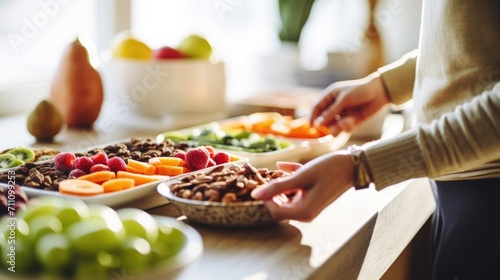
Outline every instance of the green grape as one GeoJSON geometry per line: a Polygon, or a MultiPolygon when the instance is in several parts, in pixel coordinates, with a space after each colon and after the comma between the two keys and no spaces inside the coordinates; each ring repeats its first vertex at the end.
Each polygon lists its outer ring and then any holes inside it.
{"type": "Polygon", "coordinates": [[[46,202],[44,201],[46,200],[36,200],[32,202],[30,201],[27,205],[26,203],[26,208],[21,210],[17,212],[17,217],[22,218],[28,222],[28,223],[34,218],[40,215],[52,215],[54,211],[58,207],[54,204],[50,204],[46,202]]]}
{"type": "Polygon", "coordinates": [[[43,235],[51,233],[57,233],[62,232],[62,225],[58,218],[47,214],[35,216],[28,222],[29,228],[29,232],[28,236],[34,245],[43,235]]]}
{"type": "Polygon", "coordinates": [[[64,231],[71,225],[80,220],[89,216],[89,209],[87,205],[83,201],[79,200],[69,200],[65,202],[63,207],[58,208],[53,211],[53,215],[61,221],[64,231]]]}
{"type": "Polygon", "coordinates": [[[112,253],[105,251],[99,251],[96,256],[98,263],[104,267],[111,269],[117,269],[121,267],[122,265],[122,261],[120,256],[116,253],[112,253]]]}
{"type": "Polygon", "coordinates": [[[76,250],[77,253],[85,255],[94,255],[102,250],[111,251],[119,249],[125,237],[125,232],[120,220],[110,222],[102,218],[96,217],[92,217],[76,222],[67,229],[66,233],[70,241],[71,247],[76,250]]]}
{"type": "Polygon", "coordinates": [[[123,245],[121,252],[123,267],[126,271],[133,272],[142,272],[149,262],[151,255],[151,247],[149,243],[144,239],[139,237],[131,236],[127,237],[123,245]]]}
{"type": "Polygon", "coordinates": [[[35,253],[36,259],[42,264],[44,271],[57,272],[63,272],[71,264],[72,260],[72,253],[71,249],[70,244],[66,236],[60,233],[50,233],[42,236],[35,245],[35,253]]]}
{"type": "Polygon", "coordinates": [[[156,221],[151,215],[144,211],[139,209],[131,208],[125,208],[117,210],[118,215],[122,222],[126,232],[128,236],[134,236],[141,237],[145,239],[152,244],[156,242],[158,238],[158,226],[156,221]]]}
{"type": "Polygon", "coordinates": [[[159,234],[157,243],[154,245],[155,251],[161,255],[161,258],[167,258],[175,255],[181,251],[184,246],[186,239],[185,235],[179,229],[168,226],[167,225],[159,224],[159,234]]]}

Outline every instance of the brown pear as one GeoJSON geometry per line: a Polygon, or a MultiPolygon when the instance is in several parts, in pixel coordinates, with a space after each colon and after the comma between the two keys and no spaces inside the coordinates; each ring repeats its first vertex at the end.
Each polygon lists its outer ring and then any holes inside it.
{"type": "Polygon", "coordinates": [[[90,128],[99,116],[103,101],[103,84],[99,72],[91,65],[87,50],[78,39],[67,46],[60,61],[60,63],[53,79],[50,94],[51,98],[61,111],[65,122],[69,126],[73,127],[90,128]]]}
{"type": "Polygon", "coordinates": [[[54,136],[58,134],[62,128],[64,124],[63,118],[60,112],[56,106],[48,100],[42,100],[35,108],[30,114],[27,121],[27,128],[30,133],[39,141],[52,141],[54,136]]]}

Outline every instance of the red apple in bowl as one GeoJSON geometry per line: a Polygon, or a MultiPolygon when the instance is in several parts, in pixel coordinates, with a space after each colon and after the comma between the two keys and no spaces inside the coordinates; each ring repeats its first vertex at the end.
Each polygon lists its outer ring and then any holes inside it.
{"type": "Polygon", "coordinates": [[[156,59],[180,59],[185,58],[185,55],[179,51],[174,48],[168,46],[164,46],[157,49],[152,53],[153,58],[156,59]]]}

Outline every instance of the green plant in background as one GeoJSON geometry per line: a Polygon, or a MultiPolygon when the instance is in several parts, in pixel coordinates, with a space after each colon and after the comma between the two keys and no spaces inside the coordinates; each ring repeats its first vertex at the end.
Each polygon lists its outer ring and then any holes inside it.
{"type": "Polygon", "coordinates": [[[278,0],[279,10],[280,17],[282,25],[279,33],[279,37],[281,41],[295,42],[296,43],[299,41],[302,30],[306,23],[309,17],[312,7],[314,3],[314,0],[278,0]]]}

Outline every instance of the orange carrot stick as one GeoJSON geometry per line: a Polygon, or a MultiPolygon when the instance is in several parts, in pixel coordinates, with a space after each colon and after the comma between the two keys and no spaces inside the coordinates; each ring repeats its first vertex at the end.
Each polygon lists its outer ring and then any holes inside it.
{"type": "Polygon", "coordinates": [[[156,166],[155,168],[155,166],[145,162],[141,162],[133,159],[128,159],[127,164],[128,165],[137,169],[141,171],[141,173],[148,175],[156,174],[155,173],[156,166]]]}
{"type": "Polygon", "coordinates": [[[78,177],[79,180],[84,180],[96,183],[99,183],[107,181],[111,179],[115,178],[115,173],[111,171],[98,171],[89,174],[78,177]]]}

